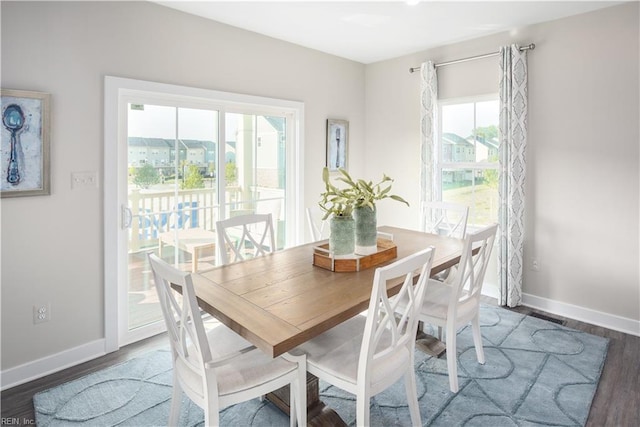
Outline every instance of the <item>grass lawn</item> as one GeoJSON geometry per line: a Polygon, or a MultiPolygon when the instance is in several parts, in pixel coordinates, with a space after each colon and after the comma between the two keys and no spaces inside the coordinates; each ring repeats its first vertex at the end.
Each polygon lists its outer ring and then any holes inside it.
{"type": "Polygon", "coordinates": [[[498,221],[498,213],[499,201],[497,188],[492,188],[484,184],[474,186],[470,185],[467,186],[443,190],[443,201],[448,202],[462,204],[470,207],[468,224],[473,225],[486,225],[498,221]]]}

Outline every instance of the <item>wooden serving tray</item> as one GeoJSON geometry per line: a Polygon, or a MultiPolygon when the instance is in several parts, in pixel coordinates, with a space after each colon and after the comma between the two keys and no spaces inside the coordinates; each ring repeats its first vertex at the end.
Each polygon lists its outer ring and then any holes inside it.
{"type": "Polygon", "coordinates": [[[397,247],[392,240],[378,238],[377,243],[378,249],[376,253],[368,255],[355,255],[349,258],[332,258],[329,249],[328,243],[315,247],[313,254],[313,265],[335,272],[354,272],[359,271],[376,266],[392,259],[397,258],[397,247]]]}

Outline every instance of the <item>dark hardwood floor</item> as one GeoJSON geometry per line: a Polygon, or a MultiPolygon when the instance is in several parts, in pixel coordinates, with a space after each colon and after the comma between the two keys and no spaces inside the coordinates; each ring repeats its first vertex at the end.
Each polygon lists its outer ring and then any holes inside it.
{"type": "Polygon", "coordinates": [[[640,337],[635,336],[559,316],[552,315],[522,306],[512,310],[529,315],[541,314],[561,321],[564,326],[599,336],[610,338],[609,347],[603,370],[586,425],[592,427],[635,427],[640,426],[640,337]]]}
{"type": "MultiPolygon", "coordinates": [[[[610,339],[609,349],[600,381],[586,425],[590,427],[635,427],[640,426],[640,338],[604,328],[534,310],[527,307],[519,307],[513,310],[529,315],[540,315],[547,316],[571,328],[583,331],[610,339]]],[[[124,361],[168,344],[166,336],[162,334],[125,347],[118,351],[99,358],[7,390],[1,392],[1,409],[2,425],[35,425],[32,396],[38,392],[83,376],[87,374],[124,361]]],[[[495,304],[494,300],[484,299],[484,303],[495,304]]]]}
{"type": "Polygon", "coordinates": [[[166,334],[161,334],[121,348],[120,350],[101,357],[52,374],[27,383],[10,388],[1,392],[1,401],[0,405],[1,411],[1,425],[11,425],[16,426],[35,425],[35,418],[32,398],[34,394],[92,373],[113,365],[118,364],[150,351],[163,347],[167,347],[169,343],[166,334]]]}

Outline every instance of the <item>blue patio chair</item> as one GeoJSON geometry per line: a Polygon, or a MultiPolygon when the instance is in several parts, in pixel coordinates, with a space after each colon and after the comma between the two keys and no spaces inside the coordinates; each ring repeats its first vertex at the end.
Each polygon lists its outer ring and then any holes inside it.
{"type": "Polygon", "coordinates": [[[158,234],[168,230],[167,226],[169,217],[169,212],[160,212],[159,214],[154,216],[154,232],[158,234]]]}
{"type": "Polygon", "coordinates": [[[143,209],[145,210],[140,210],[140,213],[138,217],[139,237],[140,240],[146,240],[151,239],[154,232],[153,222],[152,217],[151,210],[147,209],[143,209]]]}
{"type": "Polygon", "coordinates": [[[151,209],[141,209],[138,219],[139,229],[139,236],[140,240],[154,239],[158,238],[159,233],[165,231],[165,227],[168,221],[168,215],[165,211],[157,215],[152,213],[151,209]]]}
{"type": "Polygon", "coordinates": [[[189,228],[197,228],[199,223],[198,218],[198,202],[185,202],[183,203],[178,203],[175,214],[176,216],[176,221],[173,225],[180,229],[186,228],[187,224],[189,224],[189,228]]]}

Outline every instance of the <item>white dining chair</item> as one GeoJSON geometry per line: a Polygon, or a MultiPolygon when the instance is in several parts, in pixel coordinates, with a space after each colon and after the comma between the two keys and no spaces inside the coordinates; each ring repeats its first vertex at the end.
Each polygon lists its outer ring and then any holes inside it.
{"type": "Polygon", "coordinates": [[[412,425],[421,425],[417,396],[414,366],[415,339],[417,328],[417,314],[424,296],[432,264],[433,248],[428,248],[375,271],[370,301],[366,317],[357,315],[298,347],[293,351],[307,354],[307,371],[326,382],[356,395],[356,425],[368,427],[370,414],[370,398],[383,391],[404,376],[405,386],[412,425]],[[403,284],[397,296],[390,300],[387,296],[387,286],[390,281],[403,284]],[[397,306],[401,300],[404,308],[397,317],[397,306]],[[417,284],[413,285],[418,274],[417,284]]]}
{"type": "MultiPolygon", "coordinates": [[[[467,206],[455,203],[436,201],[433,202],[424,202],[421,207],[423,224],[423,230],[429,233],[462,239],[465,238],[469,211],[467,206]]],[[[440,281],[446,281],[452,277],[457,267],[454,266],[438,273],[433,278],[440,281]]]]}
{"type": "Polygon", "coordinates": [[[330,238],[329,237],[329,233],[330,229],[328,219],[323,219],[324,215],[322,211],[319,206],[306,207],[307,221],[311,235],[312,239],[314,242],[330,238]]]}
{"type": "Polygon", "coordinates": [[[469,211],[468,207],[460,204],[447,202],[435,201],[433,202],[424,202],[422,205],[422,212],[423,230],[430,233],[444,235],[448,237],[453,237],[461,239],[465,237],[469,211]]]}
{"type": "Polygon", "coordinates": [[[290,425],[305,426],[307,417],[306,408],[306,364],[304,355],[293,356],[288,354],[272,358],[220,323],[205,333],[193,286],[191,274],[177,270],[152,253],[148,255],[171,346],[173,373],[173,389],[168,426],[177,426],[183,393],[204,410],[206,426],[219,426],[219,410],[228,406],[256,398],[290,384],[290,400],[291,404],[290,425]],[[176,292],[171,285],[181,288],[182,298],[176,298],[176,292]]]}
{"type": "Polygon", "coordinates": [[[459,328],[471,323],[477,359],[480,364],[485,363],[479,320],[479,312],[481,292],[485,274],[495,240],[498,225],[494,224],[475,232],[469,232],[465,239],[461,259],[454,273],[454,277],[446,283],[431,279],[420,311],[419,318],[422,322],[437,326],[440,336],[443,327],[445,331],[446,354],[450,389],[453,393],[458,391],[456,333],[459,328]],[[476,249],[477,253],[473,254],[476,249]]]}
{"type": "Polygon", "coordinates": [[[216,229],[218,242],[217,246],[222,264],[226,264],[260,256],[275,251],[275,239],[271,212],[267,214],[249,214],[241,215],[222,220],[216,222],[216,229]]]}

